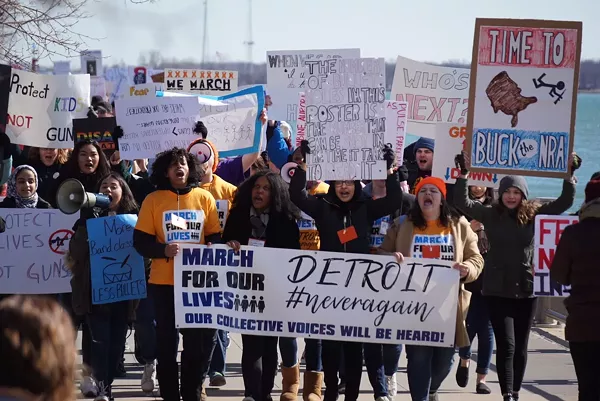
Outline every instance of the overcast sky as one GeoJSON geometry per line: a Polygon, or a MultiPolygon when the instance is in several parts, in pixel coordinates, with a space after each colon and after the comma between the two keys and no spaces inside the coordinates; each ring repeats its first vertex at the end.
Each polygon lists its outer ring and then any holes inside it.
{"type": "MultiPolygon", "coordinates": [[[[264,62],[266,50],[337,48],[359,47],[363,57],[382,57],[392,59],[399,55],[422,61],[470,60],[475,17],[555,19],[584,21],[582,58],[600,58],[600,0],[453,0],[253,0],[252,18],[254,47],[252,56],[253,62],[264,62]]],[[[141,53],[159,49],[163,57],[201,60],[204,11],[203,0],[157,0],[152,4],[134,5],[125,0],[91,0],[87,11],[94,16],[79,23],[78,30],[85,35],[100,39],[87,41],[89,49],[101,49],[104,56],[111,57],[104,63],[111,64],[122,61],[131,65],[136,64],[141,53]]],[[[243,43],[249,39],[249,0],[208,0],[208,56],[214,61],[218,51],[225,60],[248,60],[248,49],[243,43]]],[[[79,63],[77,59],[71,64],[75,69],[79,63]]],[[[50,65],[51,61],[45,60],[43,64],[50,65]]]]}

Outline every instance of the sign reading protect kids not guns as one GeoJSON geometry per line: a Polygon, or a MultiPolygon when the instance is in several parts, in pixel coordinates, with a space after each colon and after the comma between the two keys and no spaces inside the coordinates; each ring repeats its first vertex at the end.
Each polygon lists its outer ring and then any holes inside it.
{"type": "Polygon", "coordinates": [[[79,217],[79,213],[71,215],[65,215],[58,210],[48,209],[0,209],[0,216],[6,221],[6,231],[0,234],[0,294],[51,294],[71,292],[70,282],[71,274],[65,264],[64,257],[73,234],[72,228],[79,217]]]}
{"type": "Polygon", "coordinates": [[[451,268],[452,262],[429,259],[406,259],[399,265],[393,257],[381,255],[349,254],[242,246],[238,254],[224,245],[209,246],[184,244],[174,259],[175,322],[178,328],[214,328],[245,334],[395,344],[399,343],[449,347],[454,343],[459,278],[457,270],[451,268]]]}
{"type": "MultiPolygon", "coordinates": [[[[446,183],[454,184],[460,173],[460,169],[456,167],[454,160],[456,155],[466,149],[466,127],[453,124],[438,124],[436,127],[436,148],[444,151],[434,153],[432,172],[432,176],[443,178],[446,183]]],[[[488,171],[476,171],[469,174],[469,185],[497,188],[504,175],[498,174],[488,171]]]]}
{"type": "Polygon", "coordinates": [[[86,117],[90,101],[90,75],[41,75],[25,71],[13,69],[11,79],[6,132],[12,143],[22,145],[46,148],[72,148],[74,140],[72,126],[72,119],[86,117]]]}
{"type": "Polygon", "coordinates": [[[562,216],[538,215],[535,220],[535,230],[534,277],[534,296],[541,296],[564,297],[569,295],[570,291],[570,286],[563,286],[550,279],[550,268],[561,236],[565,228],[570,225],[578,223],[578,216],[562,216]]]}
{"type": "Polygon", "coordinates": [[[568,158],[573,148],[575,119],[581,46],[582,22],[496,19],[476,19],[470,91],[471,104],[469,108],[467,126],[467,147],[471,156],[471,171],[485,170],[499,173],[564,178],[569,174],[568,158]]]}

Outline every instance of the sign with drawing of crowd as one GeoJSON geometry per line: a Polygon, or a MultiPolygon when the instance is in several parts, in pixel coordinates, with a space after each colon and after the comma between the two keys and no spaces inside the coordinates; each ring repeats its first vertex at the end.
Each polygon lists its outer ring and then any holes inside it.
{"type": "Polygon", "coordinates": [[[582,30],[582,22],[497,19],[477,19],[473,49],[470,91],[471,104],[468,113],[467,132],[467,143],[471,158],[471,170],[476,171],[483,169],[500,173],[563,178],[568,176],[568,160],[573,148],[582,30]]]}
{"type": "Polygon", "coordinates": [[[414,344],[444,347],[452,346],[455,334],[459,284],[458,271],[451,268],[453,262],[429,259],[407,259],[400,265],[391,256],[347,254],[243,246],[238,254],[224,245],[205,246],[189,244],[183,246],[175,258],[175,319],[177,328],[212,328],[245,334],[398,344],[414,344]]]}
{"type": "Polygon", "coordinates": [[[396,64],[390,99],[407,102],[408,134],[435,139],[436,125],[441,124],[466,125],[469,93],[470,70],[466,69],[432,65],[412,60],[404,57],[398,56],[396,64]]]}
{"type": "Polygon", "coordinates": [[[307,179],[312,181],[323,180],[360,180],[385,179],[387,175],[386,163],[383,159],[383,148],[386,143],[395,143],[395,137],[386,137],[385,82],[385,63],[383,58],[345,59],[333,59],[306,61],[307,70],[306,81],[306,117],[305,138],[309,143],[311,153],[307,155],[307,179]]]}
{"type": "Polygon", "coordinates": [[[267,84],[268,92],[274,101],[269,108],[270,119],[287,121],[293,129],[292,144],[297,130],[296,124],[298,112],[298,93],[306,91],[307,68],[306,61],[317,61],[335,58],[353,59],[360,58],[360,49],[320,49],[316,50],[291,50],[267,51],[267,84]]]}
{"type": "Polygon", "coordinates": [[[238,88],[238,73],[235,71],[210,70],[165,68],[164,87],[166,91],[175,91],[181,93],[197,94],[219,96],[228,93],[236,92],[238,88]]]}
{"type": "Polygon", "coordinates": [[[71,292],[70,282],[71,274],[65,263],[64,258],[73,234],[72,228],[79,217],[79,213],[66,215],[58,210],[50,209],[0,209],[0,216],[6,221],[6,231],[0,235],[0,294],[46,294],[67,293],[71,292]]]}
{"type": "Polygon", "coordinates": [[[570,286],[563,286],[551,280],[550,273],[550,268],[561,236],[565,228],[570,225],[578,223],[578,216],[561,215],[557,216],[549,215],[537,215],[535,221],[535,229],[534,278],[534,296],[568,297],[570,291],[570,286]]]}
{"type": "MultiPolygon", "coordinates": [[[[443,179],[446,183],[453,184],[460,175],[460,168],[456,167],[455,160],[455,156],[466,150],[466,136],[467,130],[465,126],[460,126],[445,123],[436,125],[435,148],[443,150],[433,154],[433,160],[432,175],[443,179]]],[[[481,186],[485,187],[498,188],[500,180],[505,176],[491,171],[482,170],[470,172],[469,179],[469,186],[481,186]]]]}
{"type": "Polygon", "coordinates": [[[74,140],[72,126],[72,119],[86,117],[90,103],[90,75],[42,75],[20,70],[13,69],[11,77],[6,132],[12,143],[17,144],[45,148],[72,148],[74,140]]]}

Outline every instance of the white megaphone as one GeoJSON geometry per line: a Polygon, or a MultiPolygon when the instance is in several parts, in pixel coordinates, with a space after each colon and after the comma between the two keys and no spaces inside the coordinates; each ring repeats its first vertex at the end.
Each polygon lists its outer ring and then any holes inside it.
{"type": "Polygon", "coordinates": [[[288,162],[281,168],[280,173],[284,181],[289,184],[298,167],[298,164],[294,162],[288,162]]]}
{"type": "Polygon", "coordinates": [[[59,186],[56,197],[56,202],[59,209],[66,214],[73,214],[83,208],[92,208],[107,209],[112,201],[111,197],[107,195],[87,192],[81,182],[76,179],[68,179],[59,186]]]}

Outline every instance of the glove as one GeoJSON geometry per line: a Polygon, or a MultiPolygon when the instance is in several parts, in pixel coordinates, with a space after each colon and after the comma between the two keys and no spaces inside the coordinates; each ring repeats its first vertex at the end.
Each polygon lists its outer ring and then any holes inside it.
{"type": "Polygon", "coordinates": [[[208,131],[206,127],[202,121],[197,121],[195,124],[193,131],[193,132],[198,134],[202,136],[203,139],[206,139],[208,134],[208,131]]]}
{"type": "Polygon", "coordinates": [[[112,134],[112,138],[114,143],[118,151],[119,148],[118,144],[118,140],[124,136],[124,132],[121,126],[116,126],[113,131],[112,134]]]}
{"type": "Polygon", "coordinates": [[[571,172],[573,173],[582,166],[582,158],[580,157],[576,154],[574,154],[573,157],[573,159],[571,167],[571,172]]]}
{"type": "Polygon", "coordinates": [[[383,158],[386,162],[386,169],[389,169],[388,170],[393,167],[396,161],[396,156],[391,144],[390,145],[389,143],[384,146],[383,151],[383,158]]]}
{"type": "Polygon", "coordinates": [[[306,161],[306,156],[307,154],[311,154],[311,150],[309,144],[310,143],[306,140],[302,140],[300,144],[300,150],[304,160],[306,161]]]}
{"type": "Polygon", "coordinates": [[[88,109],[87,116],[89,118],[98,118],[98,114],[97,113],[91,105],[88,109]]]}
{"type": "Polygon", "coordinates": [[[464,152],[459,153],[461,154],[456,155],[454,160],[456,168],[460,169],[461,176],[462,175],[467,175],[469,171],[466,167],[465,155],[464,152]]]}
{"type": "Polygon", "coordinates": [[[403,165],[398,168],[398,170],[399,182],[408,181],[409,173],[407,167],[404,165],[403,165]]]}
{"type": "Polygon", "coordinates": [[[0,150],[4,151],[0,152],[0,156],[2,160],[8,159],[11,155],[10,147],[11,143],[10,139],[5,132],[0,132],[0,150]]]}

